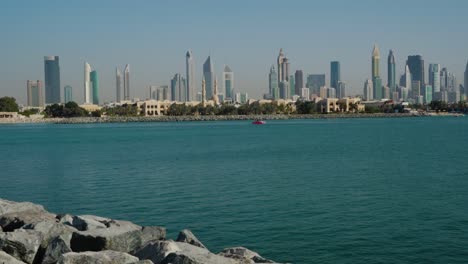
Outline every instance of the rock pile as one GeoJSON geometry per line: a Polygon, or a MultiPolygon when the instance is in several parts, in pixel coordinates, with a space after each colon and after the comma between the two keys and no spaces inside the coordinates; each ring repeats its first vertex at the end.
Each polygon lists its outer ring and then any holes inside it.
{"type": "Polygon", "coordinates": [[[257,253],[241,247],[228,248],[217,254],[210,252],[193,234],[190,230],[182,230],[175,241],[166,239],[166,228],[154,226],[142,227],[127,221],[116,220],[90,215],[58,215],[48,212],[42,206],[27,202],[14,202],[0,199],[0,264],[88,264],[232,264],[274,263],[275,262],[264,258],[257,253]]]}

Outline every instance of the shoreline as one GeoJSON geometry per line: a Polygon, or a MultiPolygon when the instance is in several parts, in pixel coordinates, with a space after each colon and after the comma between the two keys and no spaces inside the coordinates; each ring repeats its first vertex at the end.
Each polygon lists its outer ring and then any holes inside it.
{"type": "Polygon", "coordinates": [[[348,113],[344,114],[322,114],[300,115],[284,115],[280,114],[276,115],[228,115],[224,116],[220,115],[192,116],[154,116],[148,117],[144,116],[126,117],[122,116],[88,117],[64,118],[30,118],[0,119],[0,124],[57,124],[81,124],[104,123],[122,123],[145,122],[186,122],[195,121],[199,122],[208,121],[244,121],[260,119],[263,120],[293,120],[316,119],[330,119],[363,118],[405,118],[428,117],[456,117],[461,115],[459,114],[445,113],[434,114],[436,113],[377,113],[367,114],[348,113]]]}

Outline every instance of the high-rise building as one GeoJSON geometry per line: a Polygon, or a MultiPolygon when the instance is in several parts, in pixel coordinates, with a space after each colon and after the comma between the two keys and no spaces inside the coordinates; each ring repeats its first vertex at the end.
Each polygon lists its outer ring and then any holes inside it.
{"type": "Polygon", "coordinates": [[[185,94],[186,89],[185,88],[186,82],[185,84],[185,79],[181,74],[177,73],[171,81],[171,100],[174,101],[184,102],[186,101],[185,94]]]}
{"type": "Polygon", "coordinates": [[[406,87],[410,93],[411,89],[412,91],[412,79],[410,70],[408,66],[409,65],[406,65],[405,70],[405,80],[404,87],[406,87]]]}
{"type": "Polygon", "coordinates": [[[214,67],[211,58],[211,56],[208,56],[208,57],[203,65],[203,75],[205,80],[206,90],[206,98],[212,98],[214,89],[214,84],[215,78],[214,67]]]}
{"type": "Polygon", "coordinates": [[[90,78],[92,85],[92,103],[96,105],[99,105],[99,89],[98,74],[96,70],[93,70],[90,74],[90,78]]]}
{"type": "Polygon", "coordinates": [[[223,82],[225,93],[226,100],[227,99],[233,99],[234,80],[234,76],[232,71],[230,67],[227,65],[225,65],[223,75],[223,82]]]}
{"type": "Polygon", "coordinates": [[[283,81],[289,81],[289,63],[287,57],[285,57],[284,53],[282,48],[281,48],[277,59],[278,73],[278,82],[280,83],[283,81]]]}
{"type": "Polygon", "coordinates": [[[464,82],[465,96],[465,100],[468,101],[468,61],[466,67],[464,74],[464,82]]]}
{"type": "Polygon", "coordinates": [[[269,92],[270,96],[273,100],[277,100],[279,99],[279,95],[278,76],[274,66],[273,64],[270,69],[269,76],[269,92]]]}
{"type": "Polygon", "coordinates": [[[194,101],[195,99],[196,84],[195,77],[195,67],[193,55],[191,50],[188,50],[186,54],[186,100],[189,101],[194,101]]]}
{"type": "Polygon", "coordinates": [[[302,88],[301,91],[301,95],[302,99],[307,100],[311,99],[310,98],[310,89],[308,88],[302,88]]]}
{"type": "Polygon", "coordinates": [[[440,71],[441,69],[440,64],[430,64],[429,67],[429,84],[432,88],[432,98],[436,100],[440,100],[440,71]]]}
{"type": "Polygon", "coordinates": [[[421,85],[420,81],[416,80],[414,80],[411,85],[412,89],[411,90],[411,97],[416,100],[421,94],[421,85]]]}
{"type": "Polygon", "coordinates": [[[374,89],[373,88],[373,84],[372,80],[368,79],[367,79],[364,86],[364,100],[366,101],[370,101],[374,99],[373,94],[374,89]]]}
{"type": "Polygon", "coordinates": [[[433,89],[431,85],[425,85],[424,89],[425,89],[424,103],[427,104],[431,103],[433,99],[433,93],[432,89],[433,89]]]}
{"type": "Polygon", "coordinates": [[[339,81],[336,89],[336,97],[341,99],[342,98],[346,97],[346,83],[342,81],[339,81]]]}
{"type": "Polygon", "coordinates": [[[287,93],[289,93],[289,97],[292,97],[295,93],[295,79],[294,75],[291,75],[289,78],[289,85],[290,91],[287,93]]]}
{"type": "Polygon", "coordinates": [[[330,87],[333,88],[337,89],[338,88],[338,84],[341,80],[340,62],[338,61],[332,61],[330,65],[330,87]]]}
{"type": "Polygon", "coordinates": [[[322,87],[326,85],[326,78],[325,74],[309,74],[307,78],[307,82],[306,87],[310,89],[310,93],[312,94],[319,95],[320,93],[320,87],[322,87]]]}
{"type": "Polygon", "coordinates": [[[130,66],[128,63],[125,67],[124,72],[124,100],[130,100],[130,66]]]}
{"type": "Polygon", "coordinates": [[[284,80],[279,83],[279,97],[282,99],[289,99],[290,97],[290,83],[288,81],[284,80]]]}
{"type": "Polygon", "coordinates": [[[302,88],[306,87],[304,85],[303,71],[301,70],[296,70],[295,75],[295,94],[297,95],[301,95],[302,91],[302,88]]]}
{"type": "Polygon", "coordinates": [[[92,69],[89,63],[85,62],[84,67],[84,103],[87,104],[91,104],[92,102],[92,92],[91,73],[92,69]]]}
{"type": "Polygon", "coordinates": [[[44,64],[45,80],[44,78],[45,86],[45,104],[61,103],[61,96],[60,92],[61,90],[60,79],[60,75],[59,56],[44,56],[44,64]]]}
{"type": "Polygon", "coordinates": [[[122,81],[122,76],[121,72],[119,68],[116,68],[116,102],[120,102],[121,101],[121,97],[122,81]]]}
{"type": "Polygon", "coordinates": [[[44,105],[43,93],[42,86],[42,82],[38,80],[34,81],[28,80],[27,83],[27,105],[33,107],[43,107],[44,105]]]}
{"type": "Polygon", "coordinates": [[[412,77],[412,81],[419,81],[421,85],[421,87],[423,87],[425,83],[424,61],[420,55],[411,55],[413,56],[408,56],[407,63],[408,66],[410,70],[412,77]]]}
{"type": "Polygon", "coordinates": [[[380,52],[377,46],[378,45],[375,45],[372,54],[372,71],[373,93],[373,98],[379,100],[383,98],[383,92],[382,81],[380,77],[380,52]]]}
{"type": "Polygon", "coordinates": [[[388,63],[387,65],[388,69],[388,73],[387,78],[388,76],[388,80],[387,84],[392,94],[396,91],[396,68],[395,59],[394,55],[393,50],[390,50],[388,57],[388,63]]]}
{"type": "Polygon", "coordinates": [[[68,85],[64,87],[64,102],[67,103],[73,101],[73,96],[72,87],[69,85],[68,85]]]}

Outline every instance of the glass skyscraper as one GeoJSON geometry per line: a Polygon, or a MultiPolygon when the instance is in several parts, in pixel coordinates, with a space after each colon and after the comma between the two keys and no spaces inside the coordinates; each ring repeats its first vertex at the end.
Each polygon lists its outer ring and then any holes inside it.
{"type": "Polygon", "coordinates": [[[64,87],[64,102],[67,103],[73,101],[73,98],[72,87],[68,85],[64,87]]]}
{"type": "Polygon", "coordinates": [[[319,95],[320,93],[320,88],[326,85],[326,78],[325,74],[309,74],[307,78],[307,82],[306,87],[310,89],[311,90],[310,93],[312,94],[319,95]]]}
{"type": "Polygon", "coordinates": [[[304,82],[303,75],[303,71],[301,70],[296,70],[295,75],[295,94],[297,95],[301,95],[302,93],[302,88],[304,88],[304,85],[303,80],[304,82]]]}
{"type": "Polygon", "coordinates": [[[340,63],[339,61],[332,61],[330,65],[330,87],[333,88],[337,89],[338,88],[338,84],[341,80],[341,76],[340,63]]]}
{"type": "Polygon", "coordinates": [[[390,93],[393,94],[396,90],[396,73],[395,58],[393,52],[393,50],[390,50],[388,57],[388,63],[387,65],[388,69],[388,73],[387,78],[388,76],[388,80],[387,84],[390,89],[390,93]]]}
{"type": "Polygon", "coordinates": [[[90,74],[90,79],[92,86],[92,103],[96,105],[99,105],[99,89],[98,74],[96,70],[93,70],[90,74]]]}
{"type": "Polygon", "coordinates": [[[208,57],[203,65],[203,75],[205,80],[206,92],[206,98],[212,98],[214,89],[214,84],[215,78],[214,67],[210,56],[208,56],[208,57]]]}
{"type": "Polygon", "coordinates": [[[223,81],[225,92],[225,98],[228,99],[233,99],[234,80],[233,72],[232,72],[231,68],[227,65],[226,64],[224,69],[223,76],[223,81]]]}
{"type": "Polygon", "coordinates": [[[44,56],[45,88],[45,104],[61,103],[61,94],[60,75],[59,56],[44,56]]]}
{"type": "Polygon", "coordinates": [[[377,100],[379,100],[383,98],[383,93],[382,80],[380,77],[380,52],[377,46],[375,44],[372,54],[372,72],[373,92],[373,98],[377,100]]]}
{"type": "Polygon", "coordinates": [[[43,93],[42,86],[42,82],[38,80],[34,81],[28,80],[27,83],[27,98],[28,106],[36,107],[40,107],[44,106],[43,93]]]}
{"type": "Polygon", "coordinates": [[[276,69],[275,68],[273,64],[270,69],[269,76],[269,91],[270,97],[274,100],[278,100],[279,98],[279,89],[276,69]]]}
{"type": "Polygon", "coordinates": [[[410,55],[412,56],[408,56],[407,63],[408,66],[411,73],[412,79],[412,81],[419,81],[422,88],[423,87],[424,87],[425,82],[424,61],[420,55],[410,55]]]}
{"type": "Polygon", "coordinates": [[[440,72],[441,68],[440,64],[430,64],[429,67],[429,84],[432,88],[432,95],[433,99],[440,100],[440,72]]]}

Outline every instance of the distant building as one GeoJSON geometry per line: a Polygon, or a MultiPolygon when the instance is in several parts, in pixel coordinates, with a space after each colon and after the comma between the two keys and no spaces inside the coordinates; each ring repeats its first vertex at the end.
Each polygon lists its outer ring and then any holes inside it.
{"type": "Polygon", "coordinates": [[[421,87],[425,85],[425,76],[424,65],[424,61],[420,55],[411,55],[413,56],[408,56],[407,63],[408,66],[411,73],[412,79],[412,81],[419,81],[421,86],[421,87]]]}
{"type": "Polygon", "coordinates": [[[208,56],[208,57],[203,65],[203,76],[205,80],[206,90],[206,98],[212,98],[214,90],[215,75],[214,71],[214,67],[210,56],[208,56]]]}
{"type": "Polygon", "coordinates": [[[246,93],[236,93],[235,96],[235,102],[240,104],[244,104],[247,103],[248,99],[248,94],[246,93]]]}
{"type": "Polygon", "coordinates": [[[85,62],[84,67],[84,103],[87,104],[92,104],[92,90],[91,73],[92,69],[89,63],[85,62]]]}
{"type": "Polygon", "coordinates": [[[171,100],[173,101],[184,102],[186,101],[185,94],[186,89],[185,88],[186,82],[185,84],[185,79],[181,74],[177,73],[177,75],[176,73],[171,81],[171,100]]]}
{"type": "Polygon", "coordinates": [[[376,44],[374,47],[372,54],[372,71],[373,93],[373,98],[379,100],[383,98],[383,96],[382,81],[380,77],[380,52],[376,44]]]}
{"type": "Polygon", "coordinates": [[[27,105],[33,107],[42,107],[44,106],[44,102],[42,86],[42,82],[38,80],[34,81],[28,80],[27,83],[27,105]]]}
{"type": "Polygon", "coordinates": [[[45,103],[48,104],[61,103],[61,96],[60,92],[61,90],[60,79],[60,75],[59,56],[45,56],[44,59],[44,68],[45,76],[44,80],[45,84],[45,103]]]}
{"type": "Polygon", "coordinates": [[[396,93],[396,70],[395,59],[394,55],[393,50],[390,50],[389,52],[387,64],[388,70],[388,75],[387,73],[388,80],[387,84],[390,90],[390,92],[392,95],[395,91],[396,93]]]}
{"type": "Polygon", "coordinates": [[[195,64],[191,49],[186,54],[186,88],[185,95],[186,101],[194,101],[195,99],[196,84],[195,77],[195,64]]]}
{"type": "Polygon", "coordinates": [[[319,95],[320,91],[320,88],[326,85],[326,78],[325,74],[310,74],[309,76],[308,74],[307,80],[306,87],[310,89],[310,93],[313,94],[319,95]]]}
{"type": "Polygon", "coordinates": [[[334,88],[329,88],[324,86],[320,88],[320,97],[323,98],[336,98],[336,89],[334,88]]]}
{"type": "Polygon", "coordinates": [[[124,100],[130,100],[130,66],[128,63],[125,67],[124,72],[124,100]]]}
{"type": "Polygon", "coordinates": [[[310,98],[310,92],[309,88],[302,88],[301,91],[301,97],[305,100],[309,100],[310,98]]]}
{"type": "Polygon", "coordinates": [[[332,61],[330,64],[330,87],[333,88],[338,89],[338,85],[341,80],[341,76],[340,63],[339,61],[332,61]]]}
{"type": "Polygon", "coordinates": [[[269,93],[272,99],[274,100],[278,100],[279,98],[279,88],[278,84],[277,73],[273,64],[270,69],[269,76],[269,93]]]}
{"type": "Polygon", "coordinates": [[[379,100],[384,98],[384,88],[382,84],[382,79],[379,77],[374,77],[373,82],[373,89],[374,87],[373,95],[375,100],[379,100]]]}
{"type": "MultiPolygon", "coordinates": [[[[234,77],[233,73],[231,69],[228,65],[225,65],[224,71],[223,74],[223,82],[226,98],[232,99],[233,98],[234,82],[234,77]]],[[[220,100],[223,101],[225,100],[220,100]]]]}
{"type": "Polygon", "coordinates": [[[295,94],[297,95],[301,95],[302,91],[302,88],[306,87],[304,85],[303,71],[301,70],[296,70],[295,75],[295,94]]]}
{"type": "Polygon", "coordinates": [[[90,75],[90,77],[92,85],[92,103],[96,105],[99,105],[99,89],[98,74],[96,70],[93,70],[90,75]]]}
{"type": "Polygon", "coordinates": [[[464,84],[465,96],[465,100],[468,101],[468,61],[466,67],[464,74],[464,84]]]}
{"type": "Polygon", "coordinates": [[[372,80],[368,79],[367,79],[364,86],[364,100],[367,101],[372,101],[374,99],[373,94],[373,84],[372,80]]]}
{"type": "Polygon", "coordinates": [[[414,81],[412,81],[411,88],[412,86],[411,93],[411,97],[416,100],[417,100],[418,96],[422,95],[421,94],[421,85],[420,81],[416,80],[414,81]]]}
{"type": "Polygon", "coordinates": [[[285,57],[282,47],[277,58],[277,62],[278,78],[278,83],[280,83],[284,81],[289,81],[289,63],[287,57],[285,57]]]}
{"type": "Polygon", "coordinates": [[[342,98],[346,97],[346,83],[342,81],[339,81],[336,88],[336,94],[337,98],[341,99],[342,98]]]}
{"type": "Polygon", "coordinates": [[[432,86],[432,98],[435,100],[440,100],[440,75],[440,71],[441,69],[440,64],[430,64],[429,67],[429,85],[432,86]]]}
{"type": "Polygon", "coordinates": [[[122,76],[121,72],[119,68],[116,68],[116,102],[120,102],[122,100],[121,97],[122,91],[121,93],[122,87],[122,76]]]}
{"type": "Polygon", "coordinates": [[[289,87],[290,89],[288,93],[289,93],[289,97],[288,99],[292,97],[294,94],[295,96],[295,76],[293,75],[291,75],[289,79],[289,87]]]}
{"type": "Polygon", "coordinates": [[[72,87],[68,85],[64,87],[64,102],[67,103],[73,101],[73,96],[72,87]]]}
{"type": "Polygon", "coordinates": [[[432,103],[433,97],[432,98],[433,93],[432,89],[433,89],[431,85],[425,85],[424,91],[425,89],[424,102],[425,104],[429,104],[431,101],[432,103]]]}
{"type": "Polygon", "coordinates": [[[279,85],[279,97],[282,99],[289,99],[290,97],[290,85],[288,81],[281,81],[279,85]]]}

